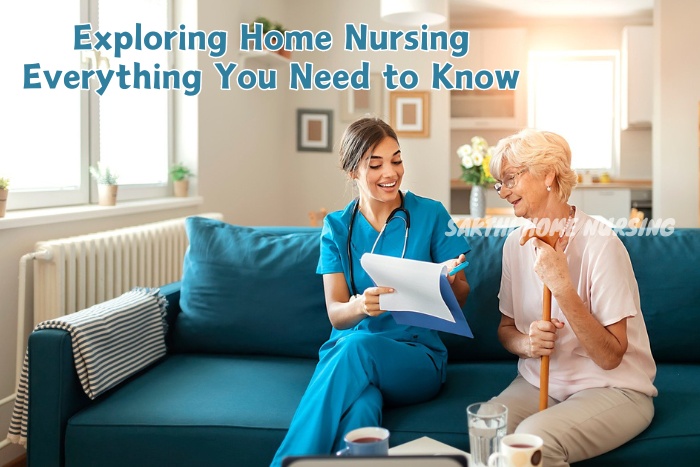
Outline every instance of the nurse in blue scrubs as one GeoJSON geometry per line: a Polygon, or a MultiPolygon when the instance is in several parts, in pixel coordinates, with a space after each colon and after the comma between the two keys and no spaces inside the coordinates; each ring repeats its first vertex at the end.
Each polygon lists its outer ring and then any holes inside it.
{"type": "MultiPolygon", "coordinates": [[[[441,203],[400,190],[404,167],[397,136],[390,126],[377,118],[364,118],[350,124],[343,137],[340,150],[341,167],[356,184],[359,194],[345,209],[326,215],[321,238],[321,252],[317,272],[323,275],[327,312],[333,328],[330,338],[319,350],[320,360],[291,423],[289,430],[272,463],[272,467],[278,467],[286,455],[330,454],[344,447],[343,435],[357,427],[381,425],[383,405],[407,405],[429,400],[438,393],[446,376],[447,351],[436,331],[396,323],[390,314],[379,307],[379,295],[394,292],[389,288],[375,285],[360,264],[361,255],[368,252],[437,263],[448,262],[448,271],[463,262],[470,247],[463,236],[447,235],[450,216],[441,203]]],[[[448,278],[459,304],[463,306],[470,290],[463,270],[448,278]]]]}

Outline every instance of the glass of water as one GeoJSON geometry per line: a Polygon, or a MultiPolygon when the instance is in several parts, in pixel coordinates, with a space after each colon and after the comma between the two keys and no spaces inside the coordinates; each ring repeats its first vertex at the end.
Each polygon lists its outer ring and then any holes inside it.
{"type": "Polygon", "coordinates": [[[468,427],[470,443],[470,451],[472,462],[478,467],[483,467],[488,466],[488,462],[489,456],[500,449],[500,441],[506,435],[507,419],[507,407],[502,404],[494,402],[480,402],[469,405],[466,410],[467,411],[468,427]]]}

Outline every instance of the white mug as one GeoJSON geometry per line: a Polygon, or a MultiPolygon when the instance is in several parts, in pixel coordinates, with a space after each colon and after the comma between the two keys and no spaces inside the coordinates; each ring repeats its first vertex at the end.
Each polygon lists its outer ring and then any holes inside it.
{"type": "Polygon", "coordinates": [[[542,467],[543,463],[543,452],[542,454],[543,440],[539,436],[528,434],[511,434],[504,437],[500,443],[500,452],[493,453],[489,458],[488,467],[542,467]],[[498,459],[503,460],[499,465],[498,459]]]}
{"type": "Polygon", "coordinates": [[[344,440],[347,447],[335,453],[338,456],[384,456],[388,455],[390,433],[387,429],[379,427],[363,427],[351,431],[345,435],[344,440]]]}

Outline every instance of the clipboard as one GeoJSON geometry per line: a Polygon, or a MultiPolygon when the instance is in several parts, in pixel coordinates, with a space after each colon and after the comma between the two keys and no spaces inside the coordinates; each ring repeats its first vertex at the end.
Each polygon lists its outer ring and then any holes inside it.
{"type": "Polygon", "coordinates": [[[390,311],[395,321],[399,324],[416,326],[455,334],[473,338],[472,332],[452,290],[447,277],[447,268],[444,264],[427,262],[370,253],[365,253],[361,258],[361,265],[377,285],[394,288],[394,293],[380,295],[380,308],[390,311]]]}

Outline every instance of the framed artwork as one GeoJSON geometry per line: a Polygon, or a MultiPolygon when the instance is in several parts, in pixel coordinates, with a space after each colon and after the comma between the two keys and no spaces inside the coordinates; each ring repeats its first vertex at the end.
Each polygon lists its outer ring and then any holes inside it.
{"type": "Polygon", "coordinates": [[[394,91],[390,93],[390,122],[399,137],[410,137],[425,138],[430,136],[430,130],[429,126],[430,118],[430,91],[394,91]]]}
{"type": "Polygon", "coordinates": [[[382,114],[382,98],[383,82],[379,73],[371,73],[369,79],[369,89],[363,89],[357,90],[349,88],[341,92],[340,119],[343,122],[352,122],[364,116],[378,116],[382,114]]]}
{"type": "Polygon", "coordinates": [[[304,109],[297,109],[297,151],[307,151],[332,152],[332,148],[333,110],[304,109]]]}

